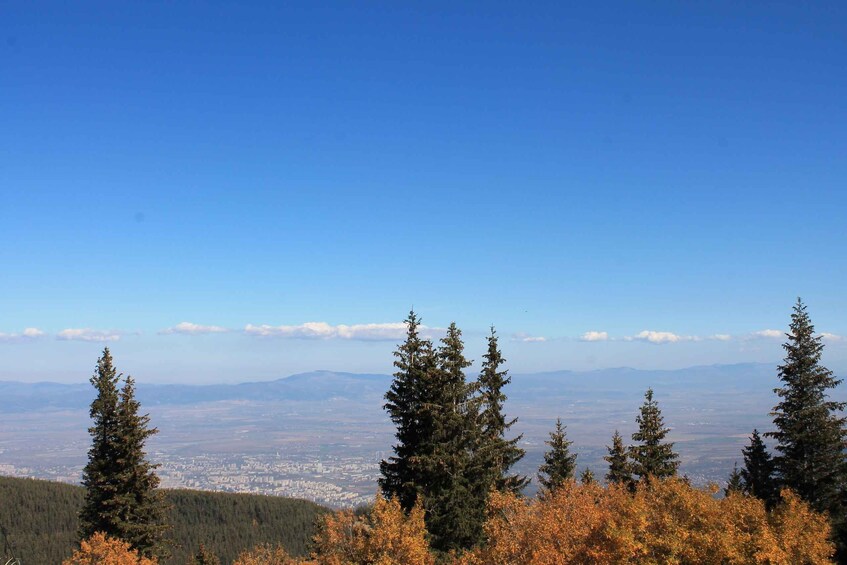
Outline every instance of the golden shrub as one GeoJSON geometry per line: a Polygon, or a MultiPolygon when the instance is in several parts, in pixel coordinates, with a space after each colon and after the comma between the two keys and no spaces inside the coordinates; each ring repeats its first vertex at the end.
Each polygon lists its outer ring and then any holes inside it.
{"type": "Polygon", "coordinates": [[[834,547],[829,539],[830,529],[826,517],[816,513],[790,492],[783,493],[783,503],[770,515],[759,499],[737,494],[721,499],[714,498],[715,489],[696,489],[679,480],[641,482],[634,494],[622,486],[614,485],[604,488],[596,484],[581,485],[571,481],[537,499],[527,501],[508,494],[492,494],[486,531],[488,544],[460,558],[459,563],[470,565],[613,563],[653,564],[658,563],[741,564],[754,563],[779,565],[831,563],[834,547]]]}
{"type": "Polygon", "coordinates": [[[242,552],[233,563],[233,565],[296,565],[303,562],[289,556],[283,547],[279,545],[275,546],[268,544],[262,544],[250,550],[242,552]]]}
{"type": "Polygon", "coordinates": [[[81,542],[80,547],[71,557],[63,561],[63,565],[157,565],[157,561],[142,556],[136,551],[131,549],[129,544],[121,540],[109,537],[99,531],[88,539],[81,542]]]}
{"type": "Polygon", "coordinates": [[[348,510],[334,513],[326,516],[320,529],[314,540],[313,558],[321,565],[340,565],[361,564],[384,565],[432,565],[435,561],[429,550],[422,506],[418,503],[407,516],[396,499],[387,500],[378,495],[373,508],[368,516],[358,517],[348,510]]]}

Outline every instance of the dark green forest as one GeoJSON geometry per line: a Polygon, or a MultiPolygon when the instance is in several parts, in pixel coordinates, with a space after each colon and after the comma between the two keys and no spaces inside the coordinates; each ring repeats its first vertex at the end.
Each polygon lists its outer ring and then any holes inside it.
{"type": "MultiPolygon", "coordinates": [[[[169,534],[171,557],[162,561],[162,565],[183,565],[201,543],[218,555],[225,564],[233,561],[239,552],[265,542],[281,543],[291,555],[305,555],[314,530],[316,518],[329,510],[308,501],[261,495],[219,493],[185,490],[165,490],[165,497],[170,506],[168,521],[172,528],[169,534]]],[[[83,503],[84,489],[78,486],[41,480],[0,477],[0,556],[20,558],[22,565],[40,565],[55,564],[70,556],[77,544],[78,514],[83,503]]]]}

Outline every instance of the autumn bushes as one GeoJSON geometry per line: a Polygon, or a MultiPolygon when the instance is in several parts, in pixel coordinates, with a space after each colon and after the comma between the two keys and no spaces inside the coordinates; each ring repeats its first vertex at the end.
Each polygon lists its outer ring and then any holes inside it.
{"type": "Polygon", "coordinates": [[[435,559],[429,549],[428,536],[424,520],[424,511],[420,503],[415,505],[407,515],[396,499],[387,500],[378,495],[370,514],[357,517],[350,509],[327,516],[315,539],[313,557],[319,565],[343,565],[364,563],[378,565],[402,564],[407,565],[432,565],[435,559]]]}
{"type": "Polygon", "coordinates": [[[64,560],[62,565],[156,565],[158,561],[142,556],[137,550],[133,550],[127,542],[107,536],[103,532],[98,532],[80,543],[80,548],[68,559],[64,560]]]}
{"type": "MultiPolygon", "coordinates": [[[[784,491],[782,502],[770,513],[759,499],[734,493],[725,498],[715,498],[715,489],[696,489],[680,479],[641,481],[633,491],[621,485],[604,486],[568,481],[532,500],[511,494],[491,493],[484,544],[461,555],[438,555],[439,561],[461,565],[543,565],[628,563],[637,564],[674,563],[723,564],[828,564],[835,548],[829,540],[830,527],[826,517],[813,511],[790,491],[784,491]]],[[[371,517],[356,518],[349,511],[328,517],[316,541],[314,560],[323,565],[362,564],[432,565],[437,557],[428,551],[423,515],[419,505],[406,516],[397,502],[378,499],[371,517]]]]}
{"type": "MultiPolygon", "coordinates": [[[[378,497],[370,513],[359,516],[348,510],[324,516],[308,562],[289,557],[282,549],[263,546],[242,554],[235,565],[401,565],[433,565],[437,562],[458,565],[552,565],[626,563],[637,564],[680,563],[715,564],[759,564],[784,565],[829,563],[834,551],[828,520],[786,489],[781,502],[769,513],[760,499],[734,492],[722,499],[715,496],[716,489],[697,489],[678,479],[641,481],[633,490],[615,483],[605,488],[597,483],[582,484],[571,480],[535,498],[523,498],[511,494],[491,493],[485,527],[486,543],[462,554],[435,554],[430,548],[421,504],[405,514],[398,502],[378,497]]],[[[111,565],[149,565],[153,562],[140,558],[122,546],[129,556],[100,561],[76,555],[64,565],[86,565],[96,563],[111,565]]],[[[94,544],[84,544],[82,553],[104,544],[102,538],[94,544]]]]}
{"type": "Polygon", "coordinates": [[[704,564],[755,563],[784,564],[807,563],[828,563],[834,549],[828,540],[829,526],[825,517],[810,511],[807,505],[787,490],[781,505],[771,514],[757,498],[734,494],[718,500],[711,491],[693,488],[680,479],[642,481],[633,493],[623,486],[614,485],[604,488],[595,483],[582,485],[570,480],[556,490],[533,500],[520,499],[511,495],[493,493],[489,506],[489,518],[485,527],[488,543],[461,559],[462,564],[492,564],[643,563],[700,563],[704,564]]]}
{"type": "MultiPolygon", "coordinates": [[[[544,565],[630,563],[766,564],[781,565],[829,563],[835,548],[829,540],[830,528],[826,517],[813,511],[790,491],[784,491],[782,503],[769,513],[761,501],[753,497],[733,493],[725,498],[715,498],[715,489],[697,489],[678,479],[642,481],[633,491],[619,484],[603,487],[597,483],[583,484],[570,480],[532,500],[511,494],[491,493],[485,527],[486,543],[462,555],[439,555],[439,561],[461,565],[544,565]]],[[[422,511],[419,505],[407,516],[397,502],[378,499],[371,517],[356,518],[349,511],[328,517],[316,541],[314,559],[321,565],[363,564],[431,565],[437,558],[428,551],[422,511]]]]}

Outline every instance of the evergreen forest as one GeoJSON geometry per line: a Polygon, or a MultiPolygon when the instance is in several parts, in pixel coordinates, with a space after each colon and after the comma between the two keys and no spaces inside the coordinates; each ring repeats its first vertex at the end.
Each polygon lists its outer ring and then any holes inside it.
{"type": "MultiPolygon", "coordinates": [[[[231,563],[242,549],[265,543],[281,544],[291,556],[306,556],[316,521],[329,510],[308,501],[263,495],[206,492],[190,490],[163,490],[168,509],[166,519],[170,529],[166,538],[171,556],[159,562],[163,565],[184,565],[202,544],[226,563],[231,563]]],[[[70,556],[78,544],[79,512],[84,500],[84,489],[79,486],[41,480],[0,477],[0,554],[7,559],[17,556],[22,564],[58,564],[70,556]]]]}

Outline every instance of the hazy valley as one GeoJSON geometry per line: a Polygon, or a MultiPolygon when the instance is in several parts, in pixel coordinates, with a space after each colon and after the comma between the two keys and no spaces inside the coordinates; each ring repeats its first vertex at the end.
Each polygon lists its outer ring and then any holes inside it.
{"type": "MultiPolygon", "coordinates": [[[[317,371],[271,381],[226,385],[139,385],[138,398],[160,432],[149,441],[150,459],[159,463],[163,486],[297,496],[332,506],[354,506],[374,496],[380,460],[389,455],[395,432],[382,407],[391,376],[317,371]]],[[[616,428],[628,439],[635,427],[635,416],[646,388],[653,386],[681,458],[681,471],[698,483],[725,480],[753,428],[770,429],[769,411],[776,401],[772,389],[777,385],[775,366],[763,364],[709,365],[670,371],[652,371],[621,368],[584,372],[563,371],[515,375],[507,390],[506,414],[520,418],[513,431],[525,434],[521,445],[528,452],[517,469],[533,478],[556,416],[563,419],[578,455],[578,467],[591,467],[600,477],[605,471],[605,446],[616,428]]],[[[94,393],[90,384],[21,383],[1,382],[0,395],[5,401],[0,419],[0,474],[78,482],[90,442],[88,408],[94,393]]],[[[839,389],[839,400],[847,398],[839,389]]]]}

